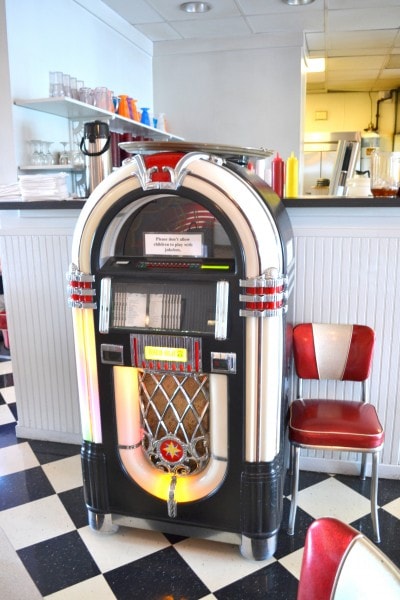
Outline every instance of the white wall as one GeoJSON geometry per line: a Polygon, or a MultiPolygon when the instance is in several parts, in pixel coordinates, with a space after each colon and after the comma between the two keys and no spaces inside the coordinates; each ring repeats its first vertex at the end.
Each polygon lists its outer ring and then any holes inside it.
{"type": "Polygon", "coordinates": [[[0,140],[0,184],[8,184],[16,181],[14,176],[16,169],[15,150],[13,134],[12,119],[12,107],[10,102],[11,92],[10,87],[8,57],[7,46],[7,34],[5,12],[5,0],[0,0],[0,79],[1,83],[0,90],[0,126],[2,133],[0,140]],[[1,137],[4,141],[4,146],[1,140],[1,137]]]}
{"type": "MultiPolygon", "coordinates": [[[[151,43],[133,32],[126,24],[122,25],[113,13],[99,1],[87,0],[1,0],[6,6],[9,63],[11,84],[11,96],[7,99],[10,104],[16,98],[28,99],[48,97],[48,85],[49,71],[56,70],[64,72],[83,80],[88,87],[106,86],[117,94],[126,93],[139,100],[140,106],[153,106],[151,43]],[[89,8],[96,10],[98,16],[94,17],[89,8]]],[[[17,149],[17,161],[19,165],[24,160],[23,151],[26,139],[42,139],[57,142],[65,139],[68,132],[66,121],[14,106],[14,137],[17,149]]],[[[11,139],[0,139],[1,153],[11,146],[11,139]]],[[[9,177],[15,180],[16,174],[10,172],[9,177]]]]}
{"type": "Polygon", "coordinates": [[[393,99],[389,99],[379,102],[379,108],[377,102],[381,95],[377,93],[359,92],[343,92],[341,93],[307,94],[306,113],[305,129],[306,133],[344,131],[364,131],[371,121],[375,126],[377,113],[379,109],[379,118],[378,122],[381,145],[384,149],[391,150],[395,125],[395,103],[393,99]],[[326,119],[322,120],[316,118],[320,112],[326,113],[326,119]]]}
{"type": "Polygon", "coordinates": [[[301,68],[302,57],[301,40],[286,46],[247,48],[219,48],[210,41],[206,43],[187,43],[185,52],[178,52],[172,44],[155,44],[153,63],[155,109],[166,113],[169,129],[189,141],[216,143],[269,148],[280,152],[286,159],[292,150],[298,155],[300,150],[302,115],[304,104],[301,68]]]}

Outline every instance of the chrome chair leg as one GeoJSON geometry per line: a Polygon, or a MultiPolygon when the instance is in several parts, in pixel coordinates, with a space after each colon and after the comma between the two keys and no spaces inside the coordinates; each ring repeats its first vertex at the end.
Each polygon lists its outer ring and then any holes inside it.
{"type": "Polygon", "coordinates": [[[378,470],[379,452],[372,452],[372,462],[371,485],[371,514],[374,533],[374,541],[379,544],[380,540],[380,533],[378,513],[378,470]]]}
{"type": "Polygon", "coordinates": [[[361,480],[365,480],[366,478],[366,472],[367,460],[368,454],[365,452],[362,453],[361,467],[360,476],[361,480]]]}
{"type": "Polygon", "coordinates": [[[292,445],[291,460],[291,466],[292,470],[291,475],[291,501],[289,518],[288,527],[288,535],[294,535],[295,520],[296,516],[297,508],[298,488],[299,478],[299,466],[300,448],[296,446],[292,445]]]}

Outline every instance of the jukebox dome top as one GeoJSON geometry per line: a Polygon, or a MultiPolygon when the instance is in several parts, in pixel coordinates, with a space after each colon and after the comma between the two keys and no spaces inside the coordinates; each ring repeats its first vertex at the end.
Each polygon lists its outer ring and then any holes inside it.
{"type": "Polygon", "coordinates": [[[241,159],[245,162],[252,158],[261,159],[271,156],[273,154],[273,150],[262,148],[243,147],[217,144],[199,143],[195,142],[171,141],[162,142],[156,141],[138,141],[136,142],[123,142],[119,144],[120,148],[131,154],[141,153],[168,152],[182,152],[186,153],[193,152],[201,152],[216,155],[228,160],[237,161],[241,159]]]}

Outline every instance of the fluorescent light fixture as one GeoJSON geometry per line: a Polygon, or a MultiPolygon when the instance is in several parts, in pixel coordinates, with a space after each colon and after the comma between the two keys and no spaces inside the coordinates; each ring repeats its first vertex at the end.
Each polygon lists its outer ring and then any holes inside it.
{"type": "Polygon", "coordinates": [[[195,1],[193,2],[187,2],[180,4],[179,8],[183,11],[189,13],[204,13],[209,11],[213,7],[207,2],[201,2],[195,1]]]}
{"type": "Polygon", "coordinates": [[[321,57],[323,58],[307,58],[305,62],[306,64],[306,71],[309,73],[317,73],[324,72],[325,70],[325,58],[321,57]]]}
{"type": "Polygon", "coordinates": [[[299,6],[306,5],[310,4],[314,2],[314,0],[282,0],[282,2],[290,6],[299,6]]]}

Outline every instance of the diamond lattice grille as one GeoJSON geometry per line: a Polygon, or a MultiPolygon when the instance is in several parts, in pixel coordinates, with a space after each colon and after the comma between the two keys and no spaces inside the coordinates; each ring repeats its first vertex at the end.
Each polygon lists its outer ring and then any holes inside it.
{"type": "Polygon", "coordinates": [[[186,375],[162,374],[143,371],[140,378],[141,413],[144,432],[144,448],[151,462],[158,468],[165,470],[183,473],[192,473],[202,470],[208,462],[209,454],[209,384],[207,376],[194,374],[186,375]],[[165,461],[159,450],[159,441],[170,437],[183,445],[184,455],[181,461],[172,466],[165,461]]]}

